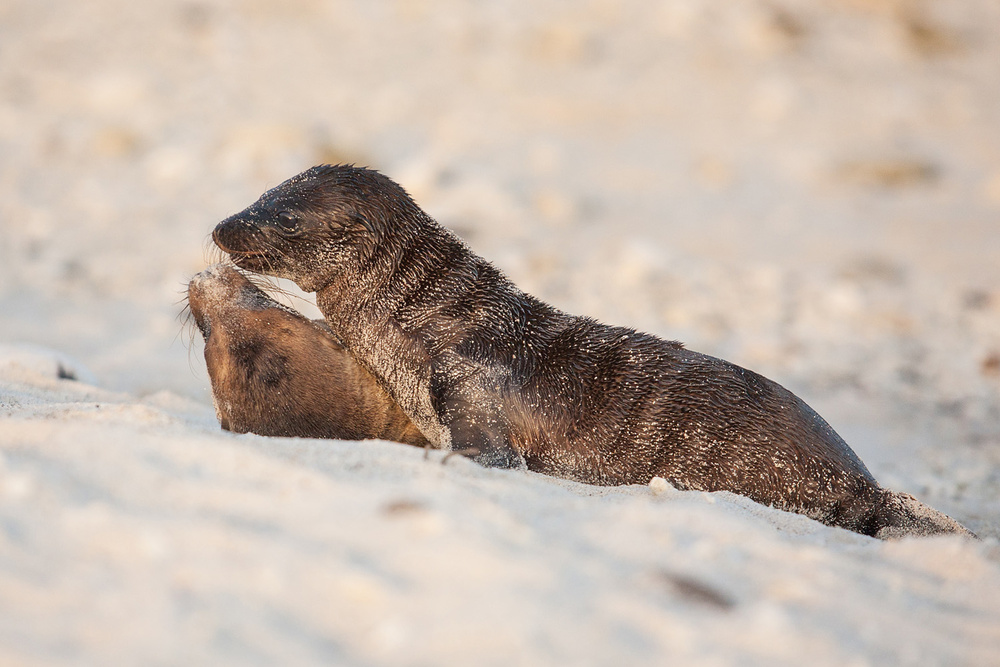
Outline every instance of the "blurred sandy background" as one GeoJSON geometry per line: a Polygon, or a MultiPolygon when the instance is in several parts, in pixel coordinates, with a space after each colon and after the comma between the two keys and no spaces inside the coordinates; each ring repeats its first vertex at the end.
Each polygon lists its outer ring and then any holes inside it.
{"type": "MultiPolygon", "coordinates": [[[[706,0],[545,2],[228,2],[0,1],[0,343],[37,343],[71,355],[93,372],[100,387],[142,399],[167,393],[211,409],[200,344],[177,318],[186,281],[208,261],[208,235],[217,221],[245,207],[265,189],[318,162],[353,162],[378,168],[408,189],[425,209],[509,273],[520,286],[562,309],[653,332],[761,372],[797,392],[833,423],[885,484],[914,493],[988,537],[1000,537],[1000,6],[995,0],[706,0]]],[[[18,416],[17,404],[7,400],[4,414],[18,416]]]]}

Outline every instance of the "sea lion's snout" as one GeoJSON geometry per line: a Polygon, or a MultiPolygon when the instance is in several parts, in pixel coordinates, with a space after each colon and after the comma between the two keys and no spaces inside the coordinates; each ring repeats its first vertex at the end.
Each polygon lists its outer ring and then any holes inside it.
{"type": "Polygon", "coordinates": [[[225,219],[216,226],[212,234],[213,241],[222,250],[228,254],[237,266],[254,272],[274,274],[280,263],[281,252],[275,247],[274,225],[267,223],[258,212],[254,212],[251,208],[225,219]]]}
{"type": "Polygon", "coordinates": [[[248,242],[250,243],[259,235],[260,229],[258,222],[253,219],[245,211],[229,217],[217,224],[212,234],[213,240],[219,248],[228,253],[248,251],[248,242]]]}
{"type": "Polygon", "coordinates": [[[207,341],[211,335],[211,324],[206,308],[206,293],[210,282],[214,277],[209,268],[193,277],[188,283],[187,298],[188,306],[197,326],[203,337],[207,341]]]}
{"type": "Polygon", "coordinates": [[[228,272],[233,270],[228,266],[221,264],[213,264],[197,274],[193,276],[189,282],[189,290],[200,291],[206,288],[206,286],[217,280],[228,272]]]}
{"type": "Polygon", "coordinates": [[[211,323],[212,313],[226,307],[233,299],[237,293],[239,285],[247,280],[229,265],[216,264],[209,267],[192,277],[188,284],[187,297],[190,310],[199,329],[206,341],[210,337],[212,330],[211,323]]]}
{"type": "Polygon", "coordinates": [[[188,285],[188,292],[189,298],[201,302],[213,297],[217,299],[224,298],[232,295],[234,286],[249,282],[237,270],[230,266],[223,264],[214,264],[192,277],[188,285]],[[214,294],[222,290],[224,294],[214,294]]]}
{"type": "Polygon", "coordinates": [[[234,267],[224,264],[215,264],[198,273],[189,281],[187,293],[188,305],[199,329],[206,340],[210,337],[212,330],[211,324],[213,317],[232,309],[234,303],[248,301],[246,293],[251,291],[250,297],[256,296],[256,292],[267,297],[255,287],[234,267]]]}

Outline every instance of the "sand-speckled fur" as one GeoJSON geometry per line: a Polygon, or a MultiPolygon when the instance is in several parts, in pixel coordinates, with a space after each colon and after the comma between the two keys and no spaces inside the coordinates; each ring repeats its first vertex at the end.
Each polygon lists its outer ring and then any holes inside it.
{"type": "Polygon", "coordinates": [[[288,278],[317,295],[317,303],[338,338],[399,403],[433,445],[466,453],[487,466],[518,466],[594,484],[644,483],[659,475],[681,489],[728,490],[764,503],[869,535],[968,533],[959,523],[925,506],[901,501],[899,495],[881,488],[851,449],[818,414],[781,386],[751,371],[647,334],[563,313],[516,288],[501,272],[426,215],[397,184],[375,171],[347,166],[318,166],[270,190],[246,210],[219,223],[212,237],[243,268],[288,278]]]}

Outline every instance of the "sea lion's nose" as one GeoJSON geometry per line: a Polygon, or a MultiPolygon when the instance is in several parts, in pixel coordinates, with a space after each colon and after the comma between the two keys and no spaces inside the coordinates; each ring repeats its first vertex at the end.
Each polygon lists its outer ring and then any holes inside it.
{"type": "Polygon", "coordinates": [[[212,238],[215,244],[226,253],[239,249],[246,244],[242,242],[245,236],[257,230],[257,226],[243,212],[229,217],[219,223],[213,231],[212,238]]]}

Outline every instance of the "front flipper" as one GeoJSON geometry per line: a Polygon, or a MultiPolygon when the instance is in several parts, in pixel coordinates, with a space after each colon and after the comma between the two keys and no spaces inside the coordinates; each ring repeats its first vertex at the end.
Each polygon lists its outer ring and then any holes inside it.
{"type": "Polygon", "coordinates": [[[432,364],[429,384],[431,403],[440,421],[450,432],[452,452],[472,459],[485,467],[514,468],[525,467],[524,459],[510,444],[510,425],[500,405],[500,381],[493,377],[480,365],[460,356],[443,355],[432,364]]]}
{"type": "Polygon", "coordinates": [[[452,452],[466,456],[486,467],[505,468],[525,468],[525,461],[510,444],[506,436],[508,429],[502,420],[484,413],[481,409],[466,410],[460,407],[449,411],[454,417],[449,425],[452,439],[452,452]]]}

